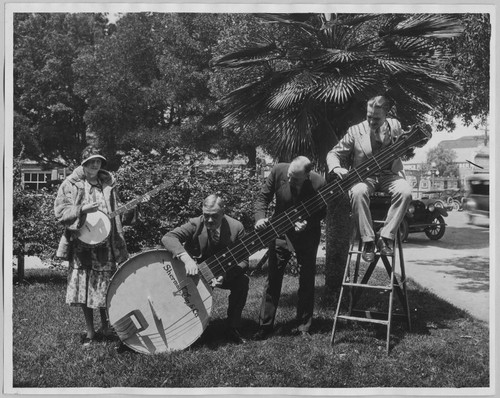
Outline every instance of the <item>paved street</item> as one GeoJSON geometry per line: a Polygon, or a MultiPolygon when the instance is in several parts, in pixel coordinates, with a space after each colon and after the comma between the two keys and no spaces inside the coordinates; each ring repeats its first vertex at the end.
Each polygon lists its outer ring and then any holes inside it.
{"type": "Polygon", "coordinates": [[[476,226],[468,225],[465,212],[450,211],[445,220],[447,227],[444,237],[438,241],[430,241],[424,233],[409,234],[408,242],[404,243],[404,253],[407,276],[443,299],[462,309],[467,310],[470,314],[479,319],[485,321],[489,321],[490,301],[490,280],[492,280],[490,273],[490,232],[488,226],[476,226]]]}

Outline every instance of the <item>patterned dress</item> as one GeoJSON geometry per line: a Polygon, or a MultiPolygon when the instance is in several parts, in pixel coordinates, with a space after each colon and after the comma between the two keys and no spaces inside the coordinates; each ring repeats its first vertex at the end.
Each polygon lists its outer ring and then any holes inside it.
{"type": "MultiPolygon", "coordinates": [[[[69,263],[69,267],[66,302],[71,305],[79,305],[94,309],[106,307],[106,293],[112,276],[116,270],[116,264],[112,249],[110,236],[104,243],[96,247],[90,248],[82,245],[78,239],[73,240],[73,248],[69,263]]],[[[108,212],[101,185],[92,185],[85,181],[85,194],[83,204],[98,202],[100,210],[107,214],[108,212]]]]}

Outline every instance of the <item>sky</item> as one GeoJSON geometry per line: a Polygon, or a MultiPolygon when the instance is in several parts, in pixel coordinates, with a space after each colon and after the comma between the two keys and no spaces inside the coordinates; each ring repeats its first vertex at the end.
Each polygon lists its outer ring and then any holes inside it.
{"type": "Polygon", "coordinates": [[[421,148],[415,149],[415,157],[410,161],[417,163],[425,162],[426,160],[427,152],[431,149],[437,146],[441,141],[446,140],[454,140],[464,136],[484,136],[485,133],[483,128],[476,129],[472,126],[467,127],[457,123],[457,128],[452,132],[440,131],[442,132],[432,131],[432,138],[421,148]]]}

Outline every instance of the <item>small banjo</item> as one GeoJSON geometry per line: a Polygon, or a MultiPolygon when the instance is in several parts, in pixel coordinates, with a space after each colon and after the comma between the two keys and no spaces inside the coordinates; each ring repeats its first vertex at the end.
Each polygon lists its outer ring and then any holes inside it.
{"type": "Polygon", "coordinates": [[[119,207],[111,213],[107,214],[99,210],[86,214],[85,221],[81,228],[77,232],[77,239],[85,245],[92,247],[102,244],[108,237],[111,231],[111,220],[115,217],[134,208],[147,196],[152,196],[162,190],[173,184],[168,181],[159,185],[155,188],[147,193],[136,198],[119,207]]]}
{"type": "Polygon", "coordinates": [[[316,195],[285,211],[272,218],[264,229],[250,232],[227,248],[213,255],[198,265],[201,276],[186,276],[185,265],[164,249],[144,251],[126,260],[113,276],[107,292],[106,301],[107,311],[110,323],[123,343],[135,351],[146,354],[153,354],[181,350],[190,346],[202,333],[209,322],[212,306],[211,288],[208,284],[212,279],[222,275],[242,261],[266,246],[273,240],[284,234],[294,226],[296,222],[301,221],[328,205],[332,201],[344,195],[356,183],[363,180],[377,170],[381,170],[406,152],[410,147],[422,145],[431,138],[431,133],[416,126],[409,133],[401,135],[394,143],[349,172],[343,180],[335,180],[323,186],[316,195]]]}

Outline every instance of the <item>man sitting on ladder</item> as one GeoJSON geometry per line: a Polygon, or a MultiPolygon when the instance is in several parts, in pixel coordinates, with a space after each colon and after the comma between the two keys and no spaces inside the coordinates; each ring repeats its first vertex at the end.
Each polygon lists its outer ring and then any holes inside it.
{"type": "MultiPolygon", "coordinates": [[[[382,255],[391,256],[393,252],[395,235],[411,201],[411,187],[405,178],[402,161],[398,158],[382,170],[376,170],[373,175],[356,184],[349,191],[350,201],[353,214],[361,239],[364,243],[362,257],[365,261],[370,262],[374,261],[376,244],[382,255]],[[380,237],[376,243],[372,219],[370,211],[370,197],[376,190],[391,194],[391,204],[384,224],[380,231],[380,237]]],[[[356,167],[394,142],[402,133],[401,125],[398,120],[386,117],[392,105],[385,96],[376,96],[367,102],[367,117],[365,121],[349,128],[346,135],[339,142],[327,155],[327,163],[329,172],[333,172],[342,180],[349,171],[341,165],[356,167]]]]}

